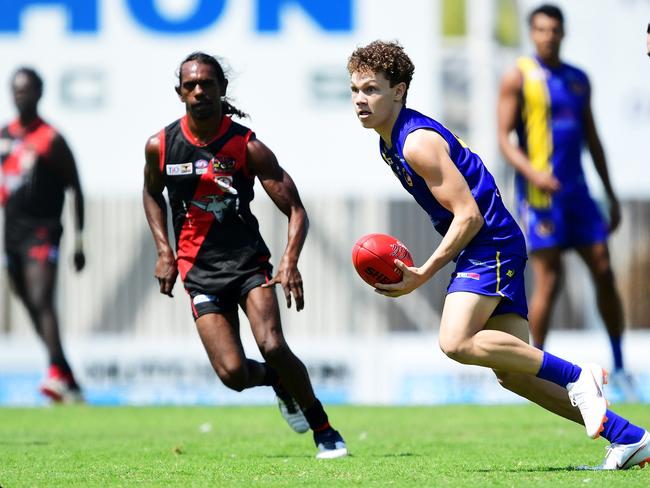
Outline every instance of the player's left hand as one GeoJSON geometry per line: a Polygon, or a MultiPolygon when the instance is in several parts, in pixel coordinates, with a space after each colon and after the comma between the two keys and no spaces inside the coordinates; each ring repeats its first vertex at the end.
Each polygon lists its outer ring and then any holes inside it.
{"type": "Polygon", "coordinates": [[[292,264],[283,260],[279,267],[276,275],[267,283],[262,285],[263,288],[271,287],[277,284],[281,285],[285,296],[287,307],[291,309],[291,295],[295,298],[296,311],[301,311],[304,307],[304,302],[303,283],[301,275],[297,267],[297,264],[292,264]]]}
{"type": "Polygon", "coordinates": [[[617,199],[613,198],[610,202],[610,232],[614,232],[619,226],[621,221],[621,211],[620,204],[617,199]]]}
{"type": "Polygon", "coordinates": [[[410,293],[428,280],[419,267],[410,267],[406,265],[399,259],[395,259],[394,263],[402,272],[402,279],[399,283],[389,284],[375,283],[375,292],[385,296],[395,298],[410,293]]]}
{"type": "Polygon", "coordinates": [[[74,252],[73,259],[74,267],[76,271],[76,272],[80,272],[85,266],[86,261],[84,252],[80,249],[79,249],[74,252]]]}

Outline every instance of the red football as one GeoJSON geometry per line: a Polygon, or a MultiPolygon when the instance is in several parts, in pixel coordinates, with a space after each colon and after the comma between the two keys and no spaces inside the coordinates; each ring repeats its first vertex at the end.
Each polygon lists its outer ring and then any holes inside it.
{"type": "Polygon", "coordinates": [[[377,283],[387,284],[401,282],[402,272],[394,263],[394,259],[398,259],[408,266],[413,266],[413,261],[410,252],[403,243],[389,235],[377,233],[362,236],[354,245],[352,252],[352,261],[356,270],[363,280],[373,286],[377,283]]]}

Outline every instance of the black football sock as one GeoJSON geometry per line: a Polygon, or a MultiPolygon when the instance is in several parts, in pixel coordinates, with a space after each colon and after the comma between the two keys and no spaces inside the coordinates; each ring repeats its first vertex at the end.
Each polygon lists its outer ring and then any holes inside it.
{"type": "Polygon", "coordinates": [[[326,414],[320,401],[316,399],[315,403],[310,407],[304,410],[303,411],[311,429],[315,432],[323,431],[330,427],[327,414],[326,414]]]}
{"type": "Polygon", "coordinates": [[[266,386],[271,386],[273,387],[279,385],[279,377],[276,371],[265,363],[261,363],[248,359],[249,367],[251,366],[251,362],[264,368],[264,374],[262,380],[261,385],[266,386]]]}

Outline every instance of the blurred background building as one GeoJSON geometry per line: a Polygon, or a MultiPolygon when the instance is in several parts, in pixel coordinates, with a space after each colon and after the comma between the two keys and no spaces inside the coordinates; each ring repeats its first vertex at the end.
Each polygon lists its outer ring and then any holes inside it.
{"type": "MultiPolygon", "coordinates": [[[[221,57],[229,68],[229,96],[252,117],[245,121],[276,154],[301,191],[312,223],[300,266],[305,282],[305,311],[282,310],[286,335],[311,368],[322,396],[328,401],[386,403],[425,403],[453,401],[512,401],[510,394],[484,397],[495,381],[484,372],[462,376],[436,347],[435,334],[450,270],[443,272],[424,287],[397,301],[378,296],[354,274],[350,257],[353,242],[364,233],[384,232],[399,236],[411,250],[417,262],[425,261],[438,241],[426,216],[400,187],[377,154],[377,134],[360,128],[350,101],[346,59],[355,47],[379,38],[400,40],[417,66],[408,103],[446,123],[478,152],[496,177],[512,210],[514,176],[499,154],[496,139],[496,101],[500,74],[521,54],[531,53],[526,16],[539,2],[525,0],[215,0],[0,0],[0,81],[0,113],[6,122],[14,116],[9,90],[10,76],[19,65],[34,66],[46,81],[40,113],[62,131],[76,155],[87,200],[86,269],[79,277],[72,272],[70,233],[64,234],[58,303],[64,339],[95,403],[216,403],[268,401],[271,397],[255,391],[233,397],[216,382],[195,333],[189,303],[179,281],[173,301],[159,294],[154,275],[155,251],[140,203],[146,138],[184,113],[174,91],[179,63],[190,51],[201,50],[221,57]]],[[[649,3],[641,0],[564,0],[555,2],[565,11],[566,34],[562,57],[586,70],[593,82],[593,108],[608,158],[613,182],[623,202],[623,224],[610,243],[626,313],[628,361],[646,400],[650,400],[650,378],[642,374],[650,341],[650,198],[647,160],[650,149],[650,64],[644,52],[649,3]]],[[[571,254],[567,259],[564,291],[555,311],[548,347],[560,353],[607,362],[609,350],[585,267],[571,254]]],[[[24,311],[10,295],[3,275],[0,282],[0,404],[38,404],[35,385],[46,363],[24,311]]],[[[276,259],[286,243],[286,220],[259,187],[255,207],[265,237],[276,259]]],[[[586,153],[584,163],[596,196],[601,191],[586,153]]],[[[248,350],[255,354],[245,320],[241,328],[248,350]]]]}

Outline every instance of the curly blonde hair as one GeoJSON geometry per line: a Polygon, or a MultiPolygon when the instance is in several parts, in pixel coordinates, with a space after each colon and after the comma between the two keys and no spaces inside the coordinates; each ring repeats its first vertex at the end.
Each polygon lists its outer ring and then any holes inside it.
{"type": "Polygon", "coordinates": [[[414,65],[402,46],[396,41],[387,42],[385,41],[375,40],[366,46],[357,48],[348,59],[347,69],[350,75],[355,72],[364,72],[383,73],[392,87],[399,83],[404,82],[406,85],[406,90],[404,94],[403,101],[405,104],[408,91],[415,69],[414,65]]]}

